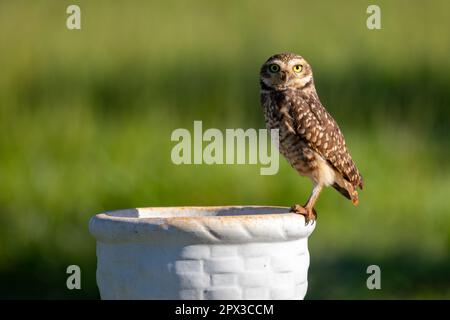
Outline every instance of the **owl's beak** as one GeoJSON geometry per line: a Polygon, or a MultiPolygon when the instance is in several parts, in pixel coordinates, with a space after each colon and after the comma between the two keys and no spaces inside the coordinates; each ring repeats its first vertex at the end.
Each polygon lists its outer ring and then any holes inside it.
{"type": "Polygon", "coordinates": [[[285,80],[286,82],[287,77],[287,73],[284,71],[280,71],[279,74],[280,80],[284,82],[285,80]]]}

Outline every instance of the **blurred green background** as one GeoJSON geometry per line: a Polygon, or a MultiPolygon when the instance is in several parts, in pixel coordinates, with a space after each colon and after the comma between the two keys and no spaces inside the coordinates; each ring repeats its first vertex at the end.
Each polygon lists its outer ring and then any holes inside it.
{"type": "Polygon", "coordinates": [[[450,106],[450,36],[450,1],[225,1],[20,1],[0,1],[0,298],[99,298],[95,280],[95,242],[88,232],[88,220],[93,214],[112,209],[152,206],[251,204],[288,206],[306,200],[311,188],[310,181],[297,175],[281,157],[279,174],[261,177],[258,165],[176,166],[170,161],[171,132],[178,127],[192,128],[194,120],[203,120],[203,128],[265,128],[259,102],[258,70],[269,55],[285,51],[300,53],[313,65],[317,89],[322,101],[341,126],[352,154],[365,179],[365,188],[360,195],[360,205],[356,207],[332,189],[324,191],[318,203],[318,225],[310,240],[311,260],[308,299],[450,298],[450,106]],[[82,30],[72,32],[66,28],[66,7],[71,4],[79,4],[82,11],[82,30]],[[66,266],[78,264],[82,270],[82,290],[69,291],[66,287],[66,266]],[[382,290],[366,289],[366,267],[372,264],[380,265],[382,273],[382,290]],[[379,4],[382,11],[382,30],[368,30],[366,9],[369,4],[379,4]]]}

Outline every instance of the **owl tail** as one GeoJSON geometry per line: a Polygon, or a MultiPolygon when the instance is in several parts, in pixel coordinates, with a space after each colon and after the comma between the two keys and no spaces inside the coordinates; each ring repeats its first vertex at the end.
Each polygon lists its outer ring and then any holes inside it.
{"type": "Polygon", "coordinates": [[[352,201],[352,202],[355,206],[358,205],[358,194],[354,187],[348,182],[344,180],[339,182],[341,182],[341,185],[336,182],[332,185],[334,188],[348,199],[352,201]]]}

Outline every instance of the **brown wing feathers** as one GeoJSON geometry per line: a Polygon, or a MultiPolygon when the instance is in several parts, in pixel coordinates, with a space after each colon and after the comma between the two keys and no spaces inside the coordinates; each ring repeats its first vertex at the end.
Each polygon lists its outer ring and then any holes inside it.
{"type": "MultiPolygon", "coordinates": [[[[343,135],[334,119],[330,115],[321,104],[317,96],[315,94],[307,100],[302,97],[298,97],[284,102],[289,104],[289,111],[290,115],[294,120],[295,127],[297,134],[307,141],[308,145],[326,160],[349,182],[354,186],[359,186],[362,190],[363,184],[363,180],[347,150],[343,135]]],[[[347,197],[351,196],[344,194],[347,197]]]]}

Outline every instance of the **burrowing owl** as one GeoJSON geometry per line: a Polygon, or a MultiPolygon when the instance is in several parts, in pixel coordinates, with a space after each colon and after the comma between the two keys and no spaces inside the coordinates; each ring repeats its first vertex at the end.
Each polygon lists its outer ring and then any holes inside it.
{"type": "Polygon", "coordinates": [[[336,122],[322,105],[316,92],[313,79],[312,68],[301,56],[290,53],[282,53],[270,57],[263,65],[260,72],[261,102],[264,112],[267,129],[279,129],[279,148],[290,164],[299,174],[310,178],[313,182],[313,190],[305,206],[293,205],[291,211],[304,215],[306,223],[315,220],[317,215],[314,209],[315,202],[324,186],[332,186],[356,205],[358,201],[358,194],[355,187],[363,188],[363,179],[347,150],[343,135],[336,122]]]}

